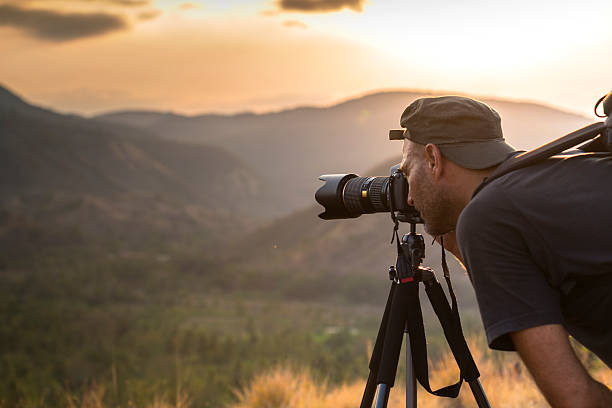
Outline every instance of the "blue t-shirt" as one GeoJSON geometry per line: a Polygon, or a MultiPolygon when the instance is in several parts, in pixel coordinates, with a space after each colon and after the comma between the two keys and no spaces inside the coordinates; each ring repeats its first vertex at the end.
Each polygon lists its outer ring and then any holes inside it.
{"type": "Polygon", "coordinates": [[[571,335],[596,354],[608,365],[612,367],[612,155],[582,153],[552,157],[538,164],[514,171],[493,181],[474,197],[460,215],[457,226],[457,237],[460,250],[475,291],[490,348],[503,350],[514,350],[509,333],[528,328],[548,324],[562,324],[571,335]]]}

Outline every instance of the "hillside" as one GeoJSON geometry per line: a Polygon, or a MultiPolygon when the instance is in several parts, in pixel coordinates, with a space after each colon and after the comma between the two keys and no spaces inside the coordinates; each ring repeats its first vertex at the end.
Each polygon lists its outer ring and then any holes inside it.
{"type": "MultiPolygon", "coordinates": [[[[317,176],[327,173],[363,172],[376,164],[394,157],[399,161],[401,148],[399,143],[388,141],[388,130],[399,127],[399,117],[406,106],[415,99],[426,94],[420,91],[375,93],[327,107],[306,107],[265,114],[252,114],[183,116],[175,114],[150,112],[117,112],[99,116],[99,121],[125,124],[149,130],[164,138],[199,143],[214,144],[234,153],[262,175],[290,201],[281,213],[286,214],[312,203],[314,190],[318,187],[317,176]]],[[[501,113],[503,127],[507,140],[519,149],[529,149],[590,123],[588,118],[531,103],[483,99],[501,113]]]]}
{"type": "Polygon", "coordinates": [[[28,230],[34,228],[69,229],[87,237],[143,238],[149,234],[179,235],[186,233],[206,235],[226,229],[230,221],[245,226],[274,213],[274,207],[262,202],[274,193],[263,179],[233,154],[217,146],[187,144],[160,139],[146,129],[133,129],[122,125],[106,124],[77,116],[63,115],[30,105],[6,89],[0,87],[0,203],[3,213],[0,237],[10,241],[13,228],[28,230]]]}

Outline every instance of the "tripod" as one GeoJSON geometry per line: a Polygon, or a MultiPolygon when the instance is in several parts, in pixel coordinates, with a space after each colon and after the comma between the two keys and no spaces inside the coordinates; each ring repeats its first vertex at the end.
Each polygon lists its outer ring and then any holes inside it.
{"type": "MultiPolygon", "coordinates": [[[[369,365],[370,371],[360,408],[371,408],[376,393],[376,408],[385,408],[388,402],[390,390],[394,385],[404,331],[406,335],[406,407],[413,408],[417,407],[416,380],[428,391],[434,395],[454,398],[458,395],[463,379],[468,382],[479,408],[490,406],[479,379],[480,375],[463,336],[456,301],[443,254],[443,266],[452,300],[452,309],[432,269],[419,266],[424,258],[424,241],[422,235],[416,233],[416,224],[411,222],[411,232],[397,242],[398,254],[396,266],[390,266],[389,273],[392,284],[369,365]],[[424,284],[427,295],[440,322],[454,357],[460,369],[460,380],[456,383],[433,392],[429,386],[427,353],[422,314],[419,298],[419,283],[424,284]]],[[[397,223],[395,233],[397,237],[397,223]]]]}

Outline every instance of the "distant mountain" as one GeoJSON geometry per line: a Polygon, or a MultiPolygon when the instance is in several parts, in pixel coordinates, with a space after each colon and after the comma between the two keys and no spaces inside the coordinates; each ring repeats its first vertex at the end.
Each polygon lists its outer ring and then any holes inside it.
{"type": "MultiPolygon", "coordinates": [[[[420,91],[375,93],[328,107],[306,107],[265,114],[210,115],[190,116],[142,111],[115,112],[96,117],[101,121],[128,125],[146,129],[166,139],[217,145],[234,153],[266,178],[289,202],[284,214],[313,202],[313,192],[318,186],[317,176],[327,173],[362,172],[383,161],[392,158],[399,162],[401,149],[400,143],[388,141],[388,129],[399,128],[399,118],[405,107],[415,99],[427,95],[420,91]]],[[[509,142],[519,149],[529,149],[590,123],[588,118],[537,104],[489,99],[483,99],[501,113],[504,131],[509,142]]]]}
{"type": "Polygon", "coordinates": [[[24,101],[19,97],[4,87],[0,86],[0,107],[9,109],[12,106],[26,105],[24,101]]]}
{"type": "MultiPolygon", "coordinates": [[[[163,230],[193,231],[201,226],[229,226],[232,231],[241,230],[231,223],[237,221],[253,226],[262,220],[286,216],[313,203],[314,191],[322,184],[316,178],[321,174],[372,171],[372,166],[380,162],[392,163],[400,160],[400,143],[388,141],[387,129],[398,127],[398,119],[405,106],[424,94],[420,92],[388,92],[371,94],[328,107],[306,107],[265,114],[205,115],[187,117],[171,113],[145,112],[116,112],[90,119],[74,115],[63,115],[29,104],[8,90],[0,87],[0,202],[13,218],[21,211],[37,218],[77,224],[81,230],[103,231],[116,225],[133,225],[127,230],[136,231],[156,226],[163,230]]],[[[589,123],[587,118],[532,103],[485,100],[501,113],[506,137],[518,148],[530,148],[589,123]]],[[[380,175],[387,175],[387,168],[379,168],[380,175]]]]}
{"type": "Polygon", "coordinates": [[[30,228],[35,225],[71,226],[88,235],[104,236],[112,232],[119,237],[127,235],[140,237],[153,233],[221,231],[236,222],[243,227],[248,220],[273,215],[275,209],[266,202],[274,192],[262,178],[239,158],[218,146],[196,145],[161,139],[146,129],[136,129],[75,116],[63,115],[28,104],[5,88],[0,88],[0,202],[3,224],[30,228]]]}

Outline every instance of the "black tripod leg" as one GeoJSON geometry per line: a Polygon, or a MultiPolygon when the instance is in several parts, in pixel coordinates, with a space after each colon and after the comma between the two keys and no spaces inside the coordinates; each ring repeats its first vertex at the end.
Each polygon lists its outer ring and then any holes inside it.
{"type": "Polygon", "coordinates": [[[376,408],[385,407],[388,399],[390,390],[394,385],[400,353],[409,306],[410,288],[418,283],[412,282],[398,285],[395,290],[390,309],[385,336],[384,344],[377,379],[379,386],[376,404],[376,408]]]}
{"type": "Polygon", "coordinates": [[[360,408],[371,408],[374,398],[376,391],[376,372],[370,371],[364,392],[361,403],[360,408]]]}
{"type": "Polygon", "coordinates": [[[391,306],[397,285],[394,281],[391,286],[384,312],[370,360],[369,367],[370,371],[360,407],[361,408],[371,408],[376,391],[376,383],[385,339],[391,306]]]}
{"type": "Polygon", "coordinates": [[[486,407],[490,408],[491,406],[489,401],[481,384],[479,378],[469,381],[468,382],[478,406],[481,408],[486,407]]]}

